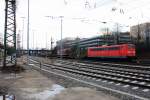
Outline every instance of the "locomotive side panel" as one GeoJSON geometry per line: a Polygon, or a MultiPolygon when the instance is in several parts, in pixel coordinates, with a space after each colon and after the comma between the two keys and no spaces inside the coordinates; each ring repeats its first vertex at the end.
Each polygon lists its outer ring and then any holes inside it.
{"type": "Polygon", "coordinates": [[[128,56],[131,57],[135,57],[136,55],[135,54],[135,50],[134,45],[122,44],[124,45],[118,45],[106,46],[96,47],[92,47],[88,48],[88,57],[100,57],[103,58],[101,57],[110,58],[127,58],[128,56]]]}

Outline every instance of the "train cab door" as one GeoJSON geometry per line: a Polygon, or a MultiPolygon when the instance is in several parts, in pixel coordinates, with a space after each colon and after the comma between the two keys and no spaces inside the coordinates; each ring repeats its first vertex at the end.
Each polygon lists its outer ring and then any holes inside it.
{"type": "Polygon", "coordinates": [[[124,53],[123,48],[123,46],[119,46],[118,49],[118,53],[119,57],[123,57],[123,51],[124,53]]]}
{"type": "Polygon", "coordinates": [[[126,57],[127,50],[127,46],[121,45],[120,47],[119,45],[120,57],[126,57]]]}

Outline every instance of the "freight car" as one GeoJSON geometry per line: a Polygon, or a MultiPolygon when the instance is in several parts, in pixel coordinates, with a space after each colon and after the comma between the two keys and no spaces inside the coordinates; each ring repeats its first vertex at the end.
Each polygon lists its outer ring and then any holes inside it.
{"type": "Polygon", "coordinates": [[[87,57],[93,57],[108,58],[135,58],[136,56],[135,45],[131,44],[120,44],[122,45],[118,45],[104,46],[94,47],[90,47],[88,48],[87,57]]]}
{"type": "Polygon", "coordinates": [[[69,55],[71,52],[71,48],[67,48],[57,51],[57,55],[59,58],[61,54],[62,57],[69,57],[69,55]]]}
{"type": "MultiPolygon", "coordinates": [[[[61,56],[60,55],[71,58],[84,58],[89,57],[89,51],[88,53],[89,48],[95,48],[100,47],[104,45],[110,46],[119,45],[128,44],[132,44],[131,38],[129,34],[130,33],[122,33],[118,36],[118,40],[116,43],[116,38],[113,34],[111,35],[95,36],[97,37],[87,38],[82,39],[76,38],[78,39],[72,40],[64,39],[62,45],[63,43],[63,48],[61,51],[60,46],[61,48],[60,44],[60,41],[57,42],[57,56],[61,56]]],[[[96,50],[95,51],[96,53],[96,50]]]]}

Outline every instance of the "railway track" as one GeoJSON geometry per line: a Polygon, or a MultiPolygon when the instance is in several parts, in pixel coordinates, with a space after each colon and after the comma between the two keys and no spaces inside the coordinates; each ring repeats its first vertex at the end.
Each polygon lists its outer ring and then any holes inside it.
{"type": "MultiPolygon", "coordinates": [[[[115,90],[122,91],[129,94],[133,94],[136,97],[150,98],[150,71],[142,68],[136,67],[136,70],[135,67],[130,67],[116,66],[115,68],[115,65],[111,66],[106,65],[97,65],[89,64],[74,62],[67,61],[61,60],[56,60],[54,64],[40,64],[44,66],[47,70],[51,70],[56,71],[65,75],[79,79],[83,80],[87,82],[91,82],[102,86],[110,88],[115,90]]],[[[36,59],[32,59],[33,62],[40,62],[40,61],[36,59]]],[[[143,100],[145,100],[144,98],[143,100]]]]}
{"type": "Polygon", "coordinates": [[[122,63],[121,61],[120,63],[116,62],[110,62],[106,61],[108,62],[99,60],[96,61],[94,60],[82,60],[68,59],[63,59],[63,61],[67,61],[80,62],[78,63],[82,62],[81,63],[91,64],[100,65],[107,66],[118,67],[122,68],[123,67],[128,67],[128,69],[134,69],[132,68],[136,69],[149,70],[150,70],[150,66],[148,65],[141,65],[137,63],[134,63],[134,64],[130,62],[122,63]]]}
{"type": "Polygon", "coordinates": [[[128,67],[128,69],[134,69],[132,68],[136,69],[149,70],[150,70],[150,68],[147,64],[147,66],[144,66],[136,64],[133,65],[129,63],[130,64],[122,64],[116,63],[118,64],[109,62],[108,63],[104,62],[100,62],[86,61],[82,61],[82,63],[96,64],[104,65],[105,66],[109,66],[107,65],[114,67],[121,67],[119,68],[124,67],[128,67]]]}
{"type": "MultiPolygon", "coordinates": [[[[80,63],[76,62],[75,64],[80,66],[81,64],[82,66],[82,67],[86,68],[88,67],[90,69],[98,70],[102,70],[110,72],[119,73],[117,74],[121,73],[119,74],[124,74],[128,75],[128,74],[136,76],[144,76],[144,78],[147,77],[149,78],[150,74],[149,76],[150,72],[150,67],[140,66],[135,66],[137,67],[133,66],[129,66],[131,65],[128,66],[123,64],[117,64],[113,65],[112,63],[108,64],[110,63],[102,64],[104,63],[100,64],[102,63],[96,64],[90,63],[86,64],[88,63],[80,63]]],[[[60,61],[61,62],[63,62],[61,63],[65,62],[65,64],[73,64],[69,62],[71,61],[67,62],[69,61],[60,61]]],[[[58,61],[59,62],[59,59],[58,61]]]]}

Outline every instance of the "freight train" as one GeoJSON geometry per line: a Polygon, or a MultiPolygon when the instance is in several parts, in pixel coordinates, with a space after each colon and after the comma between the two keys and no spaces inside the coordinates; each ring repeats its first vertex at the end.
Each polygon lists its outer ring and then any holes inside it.
{"type": "MultiPolygon", "coordinates": [[[[127,58],[129,59],[136,58],[136,54],[135,45],[133,44],[121,44],[119,45],[104,46],[92,47],[88,47],[87,49],[81,50],[78,52],[77,51],[70,49],[72,48],[64,49],[62,51],[62,55],[63,57],[74,58],[127,58]]],[[[58,55],[59,57],[61,53],[58,53],[58,55]]]]}
{"type": "Polygon", "coordinates": [[[57,56],[58,56],[62,55],[63,57],[76,58],[109,58],[135,58],[136,56],[136,52],[134,43],[133,45],[129,36],[128,38],[126,34],[126,36],[122,38],[123,35],[119,37],[122,39],[120,39],[118,44],[116,44],[115,37],[111,36],[113,35],[109,35],[107,36],[101,36],[85,39],[77,39],[72,41],[67,39],[66,39],[62,42],[63,46],[63,49],[60,49],[60,42],[58,42],[57,49],[57,56]]]}

